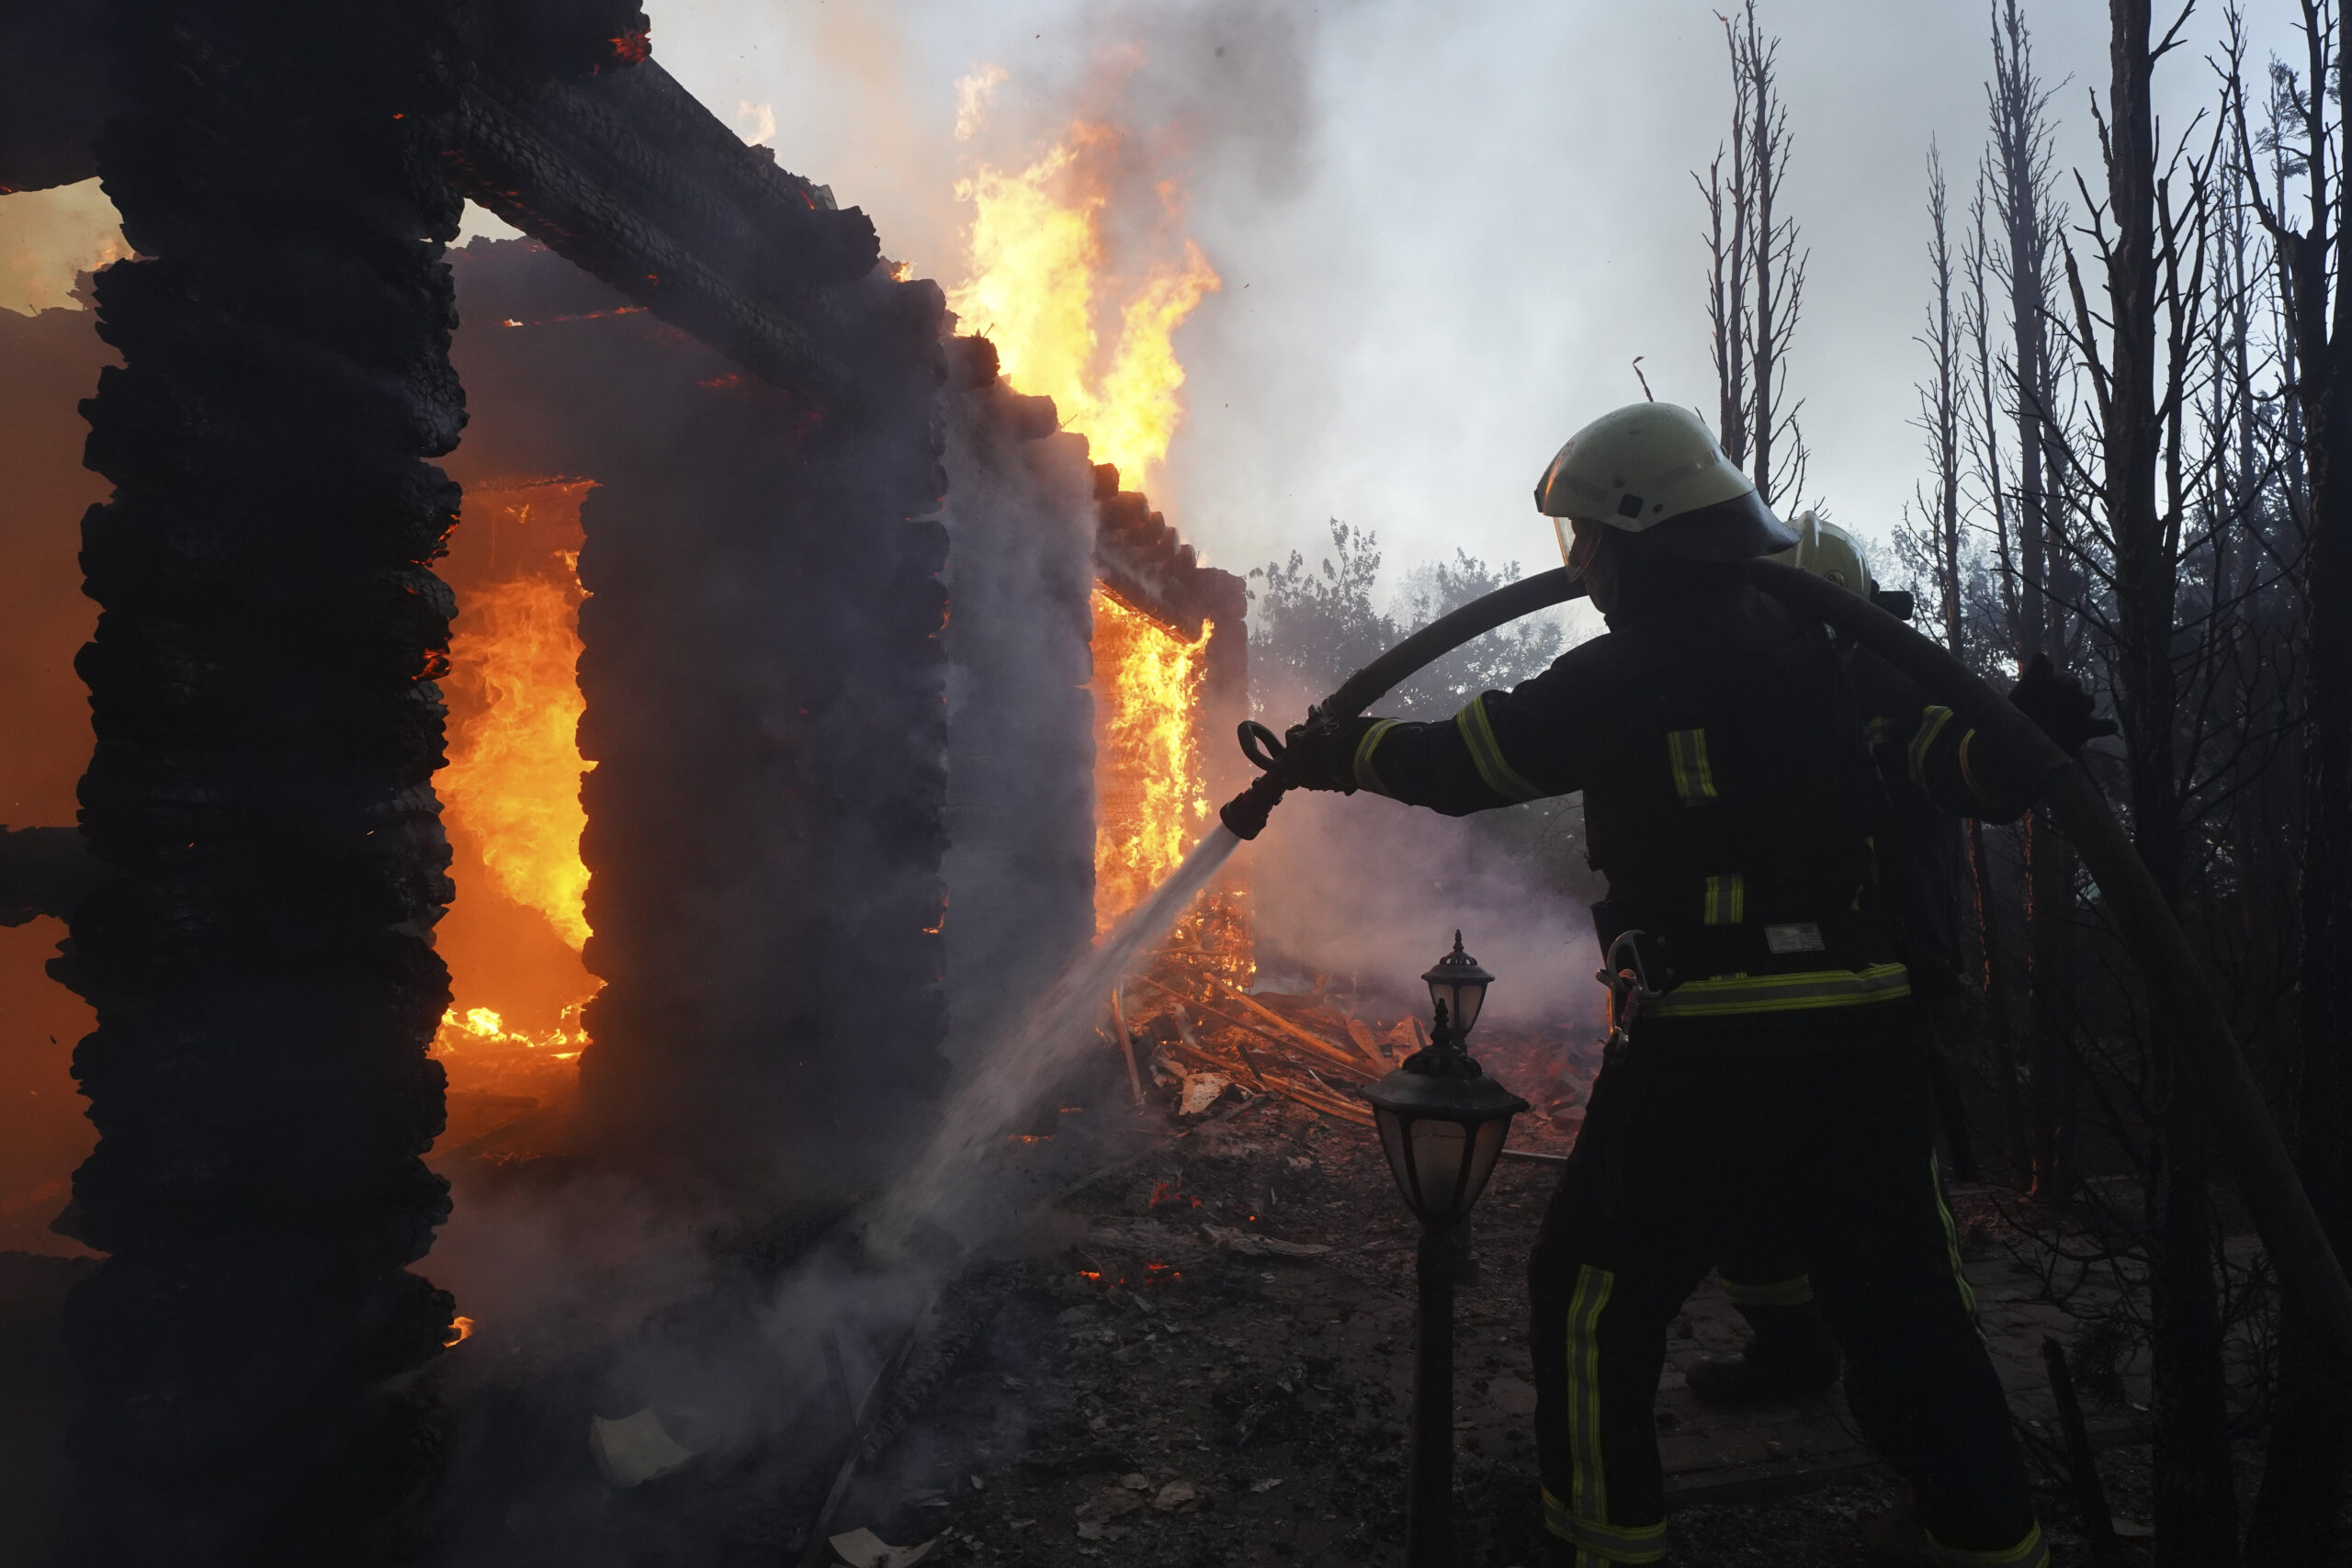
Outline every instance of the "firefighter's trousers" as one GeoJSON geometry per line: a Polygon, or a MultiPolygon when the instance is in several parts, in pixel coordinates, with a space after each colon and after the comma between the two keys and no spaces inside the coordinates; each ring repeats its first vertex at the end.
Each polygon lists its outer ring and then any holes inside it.
{"type": "Polygon", "coordinates": [[[1977,1328],[1935,1161],[1928,1080],[1907,1003],[1754,1019],[1649,1021],[1602,1070],[1531,1262],[1532,1338],[1545,1521],[1577,1568],[1659,1562],[1665,1554],[1664,1502],[1652,1411],[1668,1324],[1719,1256],[1783,1216],[1794,1230],[1823,1311],[1848,1358],[1847,1393],[1862,1430],[1913,1486],[1917,1513],[1941,1563],[2038,1566],[2047,1562],[2001,1391],[1977,1328]]]}

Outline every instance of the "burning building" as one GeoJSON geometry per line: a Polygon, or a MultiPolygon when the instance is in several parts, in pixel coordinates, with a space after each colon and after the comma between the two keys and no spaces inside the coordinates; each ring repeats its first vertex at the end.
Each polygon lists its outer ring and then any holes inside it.
{"type": "MultiPolygon", "coordinates": [[[[896,276],[865,217],[739,141],[650,62],[643,17],[623,7],[409,7],[379,16],[270,4],[123,13],[99,36],[69,6],[42,46],[113,83],[95,110],[5,128],[0,188],[102,174],[140,257],[98,276],[95,314],[0,319],[16,396],[41,403],[51,468],[62,411],[88,392],[88,467],[26,490],[6,535],[36,607],[11,633],[45,673],[9,711],[28,733],[24,825],[61,827],[77,768],[80,833],[9,839],[10,993],[63,1038],[32,1076],[61,1080],[67,1048],[89,1119],[51,1113],[1,1212],[106,1255],[75,1288],[64,1321],[81,1378],[69,1554],[104,1563],[394,1560],[435,1470],[435,1416],[405,1377],[462,1337],[462,1306],[415,1269],[449,1211],[450,1162],[528,1120],[532,1141],[750,1213],[821,1209],[872,1187],[924,1132],[944,1086],[1071,951],[1141,897],[1206,826],[1247,685],[1241,583],[1206,566],[1044,400],[1009,385],[987,340],[956,336],[940,288],[896,276]],[[438,258],[469,195],[534,236],[438,258]],[[33,916],[68,920],[52,985],[28,972],[57,931],[33,916]],[[60,671],[80,642],[87,728],[60,671]],[[57,543],[86,504],[78,579],[57,543]]],[[[1244,892],[1227,886],[1193,917],[1170,961],[1247,967],[1244,892]]]]}

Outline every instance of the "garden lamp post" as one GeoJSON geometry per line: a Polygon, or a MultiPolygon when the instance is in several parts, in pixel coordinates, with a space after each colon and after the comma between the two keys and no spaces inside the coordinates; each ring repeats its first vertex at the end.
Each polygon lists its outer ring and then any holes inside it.
{"type": "Polygon", "coordinates": [[[1512,1117],[1529,1106],[1485,1074],[1463,1048],[1493,977],[1464,952],[1457,931],[1453,949],[1425,975],[1435,1011],[1430,1043],[1362,1094],[1372,1107],[1386,1159],[1409,1208],[1423,1225],[1418,1256],[1418,1318],[1406,1560],[1408,1568],[1448,1568],[1453,1468],[1453,1309],[1458,1234],[1496,1166],[1512,1117]]]}

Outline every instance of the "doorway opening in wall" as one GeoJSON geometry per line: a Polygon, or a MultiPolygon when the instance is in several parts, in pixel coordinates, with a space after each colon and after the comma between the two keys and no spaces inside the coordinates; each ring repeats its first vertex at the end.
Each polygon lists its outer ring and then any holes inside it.
{"type": "Polygon", "coordinates": [[[594,481],[572,477],[481,481],[468,486],[459,523],[436,570],[457,596],[447,672],[440,682],[448,707],[447,764],[435,778],[458,893],[436,931],[436,946],[451,970],[452,998],[432,1046],[449,1076],[451,1145],[536,1111],[568,1107],[576,1092],[579,1056],[586,1043],[581,1012],[602,983],[588,971],[581,778],[594,765],[581,758],[577,729],[584,705],[579,684],[582,506],[594,481]]]}

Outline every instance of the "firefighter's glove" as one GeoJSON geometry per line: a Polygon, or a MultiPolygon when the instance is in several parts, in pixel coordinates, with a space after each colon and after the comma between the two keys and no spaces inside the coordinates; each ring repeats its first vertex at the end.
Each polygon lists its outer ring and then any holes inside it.
{"type": "Polygon", "coordinates": [[[1320,719],[1291,728],[1284,736],[1284,765],[1295,787],[1352,794],[1357,788],[1353,769],[1353,755],[1363,727],[1361,722],[1339,723],[1320,719]]]}
{"type": "Polygon", "coordinates": [[[2077,753],[2087,740],[2118,733],[2114,721],[2093,717],[2095,700],[2075,678],[2055,672],[2046,654],[2036,656],[2009,693],[2009,701],[2070,756],[2077,753]]]}

